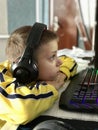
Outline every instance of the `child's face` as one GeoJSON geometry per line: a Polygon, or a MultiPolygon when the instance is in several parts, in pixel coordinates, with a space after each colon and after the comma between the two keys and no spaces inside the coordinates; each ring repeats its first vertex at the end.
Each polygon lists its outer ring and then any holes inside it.
{"type": "Polygon", "coordinates": [[[58,45],[57,40],[54,40],[50,42],[41,46],[41,47],[38,51],[38,62],[39,76],[38,78],[39,80],[48,81],[54,80],[58,74],[59,70],[59,68],[61,64],[62,63],[60,59],[58,59],[57,55],[58,45]]]}

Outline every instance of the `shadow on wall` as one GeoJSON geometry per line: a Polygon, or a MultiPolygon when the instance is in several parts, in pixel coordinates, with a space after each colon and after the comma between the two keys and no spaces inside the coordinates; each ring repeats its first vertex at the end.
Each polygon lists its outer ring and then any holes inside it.
{"type": "Polygon", "coordinates": [[[5,59],[6,61],[5,49],[7,41],[7,39],[0,39],[0,62],[4,61],[5,59]]]}

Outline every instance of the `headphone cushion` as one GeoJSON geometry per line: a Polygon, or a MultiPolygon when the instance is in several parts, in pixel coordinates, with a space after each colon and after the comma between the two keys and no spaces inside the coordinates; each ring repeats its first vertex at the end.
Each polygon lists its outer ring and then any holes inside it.
{"type": "Polygon", "coordinates": [[[18,82],[23,84],[28,83],[29,83],[36,80],[38,77],[38,72],[39,74],[38,69],[36,62],[35,64],[33,60],[33,63],[29,64],[28,62],[24,62],[24,64],[21,62],[17,64],[13,64],[12,67],[12,71],[13,75],[17,80],[18,82]]]}

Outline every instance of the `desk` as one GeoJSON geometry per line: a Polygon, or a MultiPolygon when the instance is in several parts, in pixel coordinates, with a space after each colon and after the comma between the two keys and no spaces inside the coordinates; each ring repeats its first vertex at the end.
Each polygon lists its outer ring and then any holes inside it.
{"type": "MultiPolygon", "coordinates": [[[[97,121],[98,123],[98,115],[92,114],[81,113],[68,111],[60,109],[59,106],[59,99],[54,103],[54,104],[51,109],[48,110],[44,113],[41,115],[48,115],[56,117],[58,117],[66,119],[78,119],[88,121],[97,121]]],[[[88,62],[88,60],[84,60],[80,58],[77,58],[81,56],[82,58],[84,55],[89,56],[94,56],[94,52],[92,51],[82,52],[84,51],[79,49],[78,48],[78,52],[76,52],[77,50],[73,50],[63,49],[65,50],[60,50],[58,53],[58,55],[64,55],[64,54],[74,58],[77,61],[78,65],[78,72],[79,72],[87,67],[88,67],[89,60],[88,62]]],[[[6,124],[2,130],[16,130],[18,126],[17,125],[15,126],[14,124],[14,126],[10,124],[6,124]]],[[[71,80],[67,81],[64,85],[59,91],[59,96],[60,98],[61,93],[65,90],[70,82],[70,81],[71,80]]]]}

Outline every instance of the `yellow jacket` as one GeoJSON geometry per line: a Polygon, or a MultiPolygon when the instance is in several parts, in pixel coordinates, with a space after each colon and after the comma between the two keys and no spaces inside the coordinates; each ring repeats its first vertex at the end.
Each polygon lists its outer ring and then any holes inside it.
{"type": "MultiPolygon", "coordinates": [[[[12,76],[10,69],[11,64],[7,61],[0,63],[0,125],[3,126],[5,122],[6,121],[15,124],[25,124],[29,122],[37,117],[42,113],[51,107],[57,99],[58,97],[58,91],[52,85],[44,83],[36,82],[35,84],[33,83],[29,84],[26,86],[20,86],[12,76]]],[[[67,78],[68,79],[74,75],[76,74],[77,66],[77,64],[74,59],[71,58],[66,56],[62,56],[60,57],[63,63],[62,64],[60,67],[60,71],[61,71],[66,74],[67,78]]]]}

